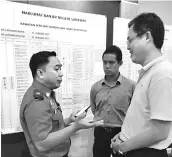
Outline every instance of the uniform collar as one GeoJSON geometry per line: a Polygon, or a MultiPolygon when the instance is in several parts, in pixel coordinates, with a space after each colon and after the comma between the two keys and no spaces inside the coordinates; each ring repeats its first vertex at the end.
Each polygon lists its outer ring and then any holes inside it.
{"type": "Polygon", "coordinates": [[[43,93],[48,97],[50,97],[50,95],[52,91],[53,90],[51,90],[43,84],[35,80],[34,80],[32,84],[32,86],[39,90],[43,93]]]}

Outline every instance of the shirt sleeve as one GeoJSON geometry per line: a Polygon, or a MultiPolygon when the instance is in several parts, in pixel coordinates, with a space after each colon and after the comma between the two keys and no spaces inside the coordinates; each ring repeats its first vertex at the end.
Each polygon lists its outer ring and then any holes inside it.
{"type": "Polygon", "coordinates": [[[34,142],[40,141],[46,139],[46,138],[51,131],[52,129],[52,113],[48,107],[48,104],[44,104],[46,103],[43,101],[33,101],[28,107],[25,111],[24,116],[25,114],[25,118],[29,132],[31,137],[34,142]]]}
{"type": "Polygon", "coordinates": [[[172,79],[168,77],[165,77],[156,82],[152,87],[150,87],[149,93],[149,97],[148,97],[150,104],[150,118],[153,119],[168,121],[172,121],[172,79]]]}

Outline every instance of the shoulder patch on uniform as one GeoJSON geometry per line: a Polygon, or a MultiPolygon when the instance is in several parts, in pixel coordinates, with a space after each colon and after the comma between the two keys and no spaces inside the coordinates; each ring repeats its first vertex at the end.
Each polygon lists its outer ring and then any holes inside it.
{"type": "Polygon", "coordinates": [[[33,92],[33,95],[34,99],[39,101],[40,100],[44,100],[44,94],[40,91],[37,89],[36,88],[33,92]]]}

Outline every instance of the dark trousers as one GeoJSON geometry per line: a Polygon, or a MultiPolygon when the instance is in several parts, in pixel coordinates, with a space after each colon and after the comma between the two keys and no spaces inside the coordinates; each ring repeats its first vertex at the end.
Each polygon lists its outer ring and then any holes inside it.
{"type": "MultiPolygon", "coordinates": [[[[93,153],[93,157],[110,157],[112,153],[112,149],[110,148],[111,140],[113,137],[121,131],[121,128],[120,127],[112,128],[96,127],[94,131],[94,138],[93,153]]],[[[119,155],[117,154],[113,157],[118,157],[119,155]]]]}
{"type": "Polygon", "coordinates": [[[159,150],[151,148],[141,148],[143,149],[139,149],[128,152],[127,153],[126,155],[123,155],[123,157],[168,157],[166,149],[162,150],[159,150]]]}

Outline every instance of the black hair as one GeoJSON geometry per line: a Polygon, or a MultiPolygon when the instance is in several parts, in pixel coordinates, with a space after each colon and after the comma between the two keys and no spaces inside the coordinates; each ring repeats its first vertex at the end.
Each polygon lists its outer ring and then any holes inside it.
{"type": "Polygon", "coordinates": [[[56,56],[56,52],[52,51],[40,51],[40,52],[33,54],[30,60],[29,66],[32,73],[33,78],[35,78],[36,74],[38,68],[45,65],[49,63],[49,57],[54,56],[56,56]]]}
{"type": "Polygon", "coordinates": [[[132,25],[133,27],[134,32],[138,34],[139,37],[148,31],[151,33],[155,47],[159,49],[161,49],[164,41],[164,37],[165,31],[164,25],[162,21],[159,16],[158,16],[154,13],[142,13],[129,22],[128,27],[130,28],[132,25]]]}
{"type": "Polygon", "coordinates": [[[121,61],[122,61],[122,52],[120,48],[115,45],[111,45],[113,46],[108,47],[104,52],[102,56],[102,58],[103,60],[103,56],[106,54],[112,54],[116,55],[116,59],[118,63],[121,61]]]}

